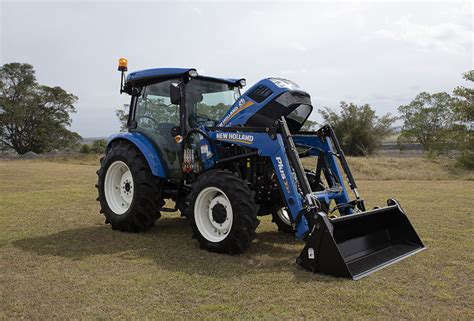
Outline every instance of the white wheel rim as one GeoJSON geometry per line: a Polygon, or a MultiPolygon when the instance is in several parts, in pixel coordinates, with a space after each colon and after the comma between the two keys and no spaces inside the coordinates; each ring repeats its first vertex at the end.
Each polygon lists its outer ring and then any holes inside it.
{"type": "Polygon", "coordinates": [[[280,208],[277,212],[277,214],[284,224],[285,223],[287,225],[291,225],[290,213],[289,212],[287,209],[288,208],[280,208]]]}
{"type": "Polygon", "coordinates": [[[129,209],[132,202],[135,188],[131,172],[128,166],[123,161],[114,161],[108,168],[105,177],[104,186],[105,198],[109,207],[115,214],[120,215],[124,214],[129,209]]]}
{"type": "Polygon", "coordinates": [[[231,204],[225,193],[220,189],[216,187],[207,187],[199,193],[196,199],[194,207],[194,216],[196,225],[202,236],[211,242],[219,242],[225,239],[229,235],[233,220],[233,213],[231,204]],[[213,213],[213,209],[218,204],[223,206],[225,210],[225,217],[220,217],[217,219],[213,213]]]}

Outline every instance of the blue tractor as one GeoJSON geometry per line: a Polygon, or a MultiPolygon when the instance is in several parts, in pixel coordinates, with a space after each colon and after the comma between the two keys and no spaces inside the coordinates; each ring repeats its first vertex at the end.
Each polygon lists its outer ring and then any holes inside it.
{"type": "Polygon", "coordinates": [[[119,69],[122,73],[121,91],[131,95],[127,132],[112,135],[98,171],[98,187],[101,212],[113,229],[130,232],[144,231],[152,227],[162,212],[179,210],[189,221],[200,247],[209,251],[231,254],[241,253],[251,245],[259,223],[258,216],[271,214],[280,231],[293,233],[306,243],[296,262],[305,269],[315,272],[357,279],[423,250],[425,247],[397,201],[389,199],[386,206],[367,210],[334,132],[330,126],[324,126],[317,131],[307,132],[301,130],[313,108],[309,94],[292,81],[279,78],[263,79],[241,94],[246,80],[204,76],[189,68],[157,68],[130,73],[125,77],[128,62],[123,57],[119,61],[119,69]],[[300,159],[311,156],[318,160],[313,170],[304,169],[300,159]],[[173,200],[174,208],[165,208],[165,200],[173,200]]]}

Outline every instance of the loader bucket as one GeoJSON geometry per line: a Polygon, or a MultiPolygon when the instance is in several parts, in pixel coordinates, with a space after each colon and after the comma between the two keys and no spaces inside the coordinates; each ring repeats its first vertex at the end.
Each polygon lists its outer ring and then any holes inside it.
{"type": "Polygon", "coordinates": [[[314,272],[349,278],[356,280],[366,276],[393,263],[397,262],[425,249],[425,247],[398,202],[394,200],[387,200],[388,206],[360,213],[343,216],[331,220],[325,214],[317,214],[313,232],[309,236],[305,247],[296,262],[306,269],[314,272]]]}

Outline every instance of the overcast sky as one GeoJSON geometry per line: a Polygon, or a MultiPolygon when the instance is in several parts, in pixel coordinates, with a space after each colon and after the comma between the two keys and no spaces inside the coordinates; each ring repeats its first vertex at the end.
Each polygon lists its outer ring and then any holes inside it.
{"type": "Polygon", "coordinates": [[[262,78],[276,76],[291,79],[311,94],[315,110],[310,118],[320,120],[316,110],[324,106],[336,108],[341,100],[354,102],[358,104],[370,103],[379,115],[389,112],[395,113],[398,106],[409,102],[421,91],[435,92],[452,90],[456,85],[465,84],[461,79],[461,73],[473,68],[473,3],[361,3],[259,3],[147,2],[141,3],[85,2],[79,3],[5,2],[0,0],[0,63],[25,62],[34,65],[39,83],[63,88],[79,97],[72,127],[84,137],[107,136],[119,129],[114,110],[130,100],[128,96],[119,94],[120,73],[116,70],[118,57],[128,57],[130,71],[158,67],[195,67],[200,74],[225,77],[245,77],[249,86],[262,78]]]}

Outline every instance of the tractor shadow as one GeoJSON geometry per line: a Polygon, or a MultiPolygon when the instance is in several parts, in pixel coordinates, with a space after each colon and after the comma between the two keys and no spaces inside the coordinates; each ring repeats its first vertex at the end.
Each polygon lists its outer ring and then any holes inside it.
{"type": "Polygon", "coordinates": [[[257,239],[245,253],[238,255],[230,255],[211,253],[199,248],[197,241],[191,238],[192,232],[187,220],[179,217],[168,218],[164,217],[157,222],[156,226],[146,233],[125,233],[112,230],[109,225],[93,226],[82,228],[61,231],[57,233],[45,236],[22,239],[11,243],[17,248],[40,255],[55,256],[76,260],[81,260],[96,256],[112,256],[126,262],[147,258],[151,260],[162,268],[172,271],[179,271],[194,275],[204,275],[218,278],[237,277],[242,275],[253,274],[257,271],[274,272],[294,272],[296,282],[302,272],[305,276],[300,279],[308,282],[308,272],[302,270],[294,261],[303,247],[303,243],[296,240],[293,236],[280,233],[276,231],[257,231],[257,239]]]}

